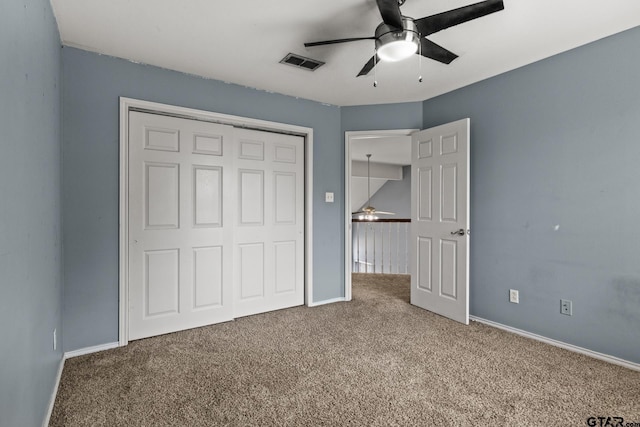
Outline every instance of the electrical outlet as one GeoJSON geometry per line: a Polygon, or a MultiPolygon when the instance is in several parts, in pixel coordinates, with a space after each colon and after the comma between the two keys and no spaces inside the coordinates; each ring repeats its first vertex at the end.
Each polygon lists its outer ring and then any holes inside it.
{"type": "Polygon", "coordinates": [[[326,192],[325,195],[325,202],[329,203],[333,203],[334,201],[334,193],[332,192],[326,192]]]}
{"type": "Polygon", "coordinates": [[[57,348],[57,327],[53,332],[53,350],[55,351],[57,348]]]}
{"type": "Polygon", "coordinates": [[[561,299],[561,306],[560,310],[561,314],[567,315],[570,316],[572,315],[572,301],[570,300],[561,299]]]}
{"type": "Polygon", "coordinates": [[[510,289],[509,292],[509,300],[512,304],[513,303],[519,304],[519,292],[518,290],[510,289]]]}

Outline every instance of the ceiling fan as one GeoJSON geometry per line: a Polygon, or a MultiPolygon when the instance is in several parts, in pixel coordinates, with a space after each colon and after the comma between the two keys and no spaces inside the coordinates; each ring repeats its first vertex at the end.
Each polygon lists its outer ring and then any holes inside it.
{"type": "Polygon", "coordinates": [[[370,162],[371,154],[366,154],[367,158],[367,168],[368,190],[368,197],[367,206],[361,210],[356,212],[353,212],[352,215],[359,215],[358,219],[367,220],[371,221],[379,218],[375,214],[396,215],[391,212],[377,211],[370,203],[371,199],[370,188],[370,183],[371,179],[370,172],[370,162]]]}
{"type": "Polygon", "coordinates": [[[418,54],[445,64],[450,64],[458,55],[427,39],[426,36],[462,23],[479,18],[504,9],[503,0],[488,0],[418,19],[401,15],[400,6],[404,4],[406,0],[376,0],[383,22],[376,28],[374,37],[360,37],[339,39],[305,43],[305,47],[310,47],[365,40],[375,40],[375,55],[366,63],[356,77],[367,75],[376,65],[380,60],[394,62],[407,58],[414,54],[418,54]]]}

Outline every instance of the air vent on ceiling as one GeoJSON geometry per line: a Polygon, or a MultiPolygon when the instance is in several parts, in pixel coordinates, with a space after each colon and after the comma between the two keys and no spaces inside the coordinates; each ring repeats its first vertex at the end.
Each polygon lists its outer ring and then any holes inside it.
{"type": "Polygon", "coordinates": [[[289,53],[279,62],[281,63],[305,69],[310,71],[314,71],[325,63],[320,61],[304,57],[293,53],[289,53]]]}

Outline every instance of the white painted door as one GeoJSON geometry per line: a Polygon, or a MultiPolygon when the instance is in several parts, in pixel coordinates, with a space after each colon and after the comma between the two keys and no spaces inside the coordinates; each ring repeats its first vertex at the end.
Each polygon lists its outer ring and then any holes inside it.
{"type": "Polygon", "coordinates": [[[231,320],[233,315],[233,222],[234,202],[232,145],[233,127],[137,112],[131,112],[129,131],[129,270],[129,339],[136,339],[231,320]]]}
{"type": "Polygon", "coordinates": [[[238,209],[234,234],[234,254],[236,261],[236,275],[234,316],[237,317],[304,304],[304,141],[302,137],[252,130],[236,129],[235,155],[236,171],[235,183],[238,209]]]}
{"type": "Polygon", "coordinates": [[[468,325],[469,313],[469,148],[470,119],[465,119],[412,134],[412,208],[411,239],[412,245],[411,268],[411,303],[415,305],[468,325]]]}
{"type": "Polygon", "coordinates": [[[304,141],[302,137],[241,129],[210,123],[131,111],[129,119],[129,212],[128,216],[129,280],[129,340],[137,339],[227,321],[237,317],[304,304],[304,141]]]}

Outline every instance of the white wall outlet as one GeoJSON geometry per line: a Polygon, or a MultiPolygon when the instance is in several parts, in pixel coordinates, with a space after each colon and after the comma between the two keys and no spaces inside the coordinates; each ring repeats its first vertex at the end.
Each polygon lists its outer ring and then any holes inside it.
{"type": "Polygon", "coordinates": [[[567,300],[561,299],[561,306],[560,313],[566,315],[571,316],[572,314],[572,302],[571,300],[567,300]]]}
{"type": "Polygon", "coordinates": [[[334,193],[332,192],[326,192],[325,195],[325,202],[329,203],[333,203],[334,201],[334,193]]]}
{"type": "Polygon", "coordinates": [[[53,332],[53,350],[55,351],[57,348],[57,327],[53,332]]]}
{"type": "Polygon", "coordinates": [[[509,300],[512,304],[513,303],[519,304],[519,292],[518,290],[510,289],[509,292],[509,300]]]}

